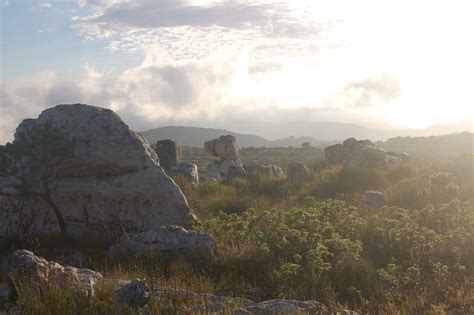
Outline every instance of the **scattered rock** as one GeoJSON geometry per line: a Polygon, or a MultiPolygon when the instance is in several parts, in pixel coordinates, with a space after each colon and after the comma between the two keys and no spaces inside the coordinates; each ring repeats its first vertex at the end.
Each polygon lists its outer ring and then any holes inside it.
{"type": "Polygon", "coordinates": [[[284,178],[284,174],[283,170],[279,167],[275,165],[251,165],[253,166],[248,166],[246,167],[249,174],[256,176],[260,176],[266,178],[279,179],[284,178]]]}
{"type": "Polygon", "coordinates": [[[135,279],[127,283],[123,284],[116,290],[115,289],[114,300],[118,305],[127,305],[133,307],[143,307],[149,302],[151,289],[148,283],[144,280],[139,279],[135,279]]]}
{"type": "Polygon", "coordinates": [[[158,254],[162,252],[166,252],[203,257],[211,257],[213,253],[214,242],[212,237],[208,234],[190,231],[178,226],[163,226],[161,228],[138,233],[132,233],[124,235],[117,240],[106,252],[109,257],[118,257],[132,254],[140,256],[158,254]]]}
{"type": "Polygon", "coordinates": [[[318,302],[314,301],[301,301],[297,300],[275,299],[252,304],[244,308],[254,314],[315,314],[328,315],[330,314],[328,308],[324,305],[318,302]]]}
{"type": "MultiPolygon", "coordinates": [[[[21,123],[16,132],[16,138],[21,134],[28,134],[33,127],[48,124],[57,129],[74,142],[73,155],[57,166],[57,177],[52,178],[50,185],[57,188],[52,193],[52,198],[60,210],[65,221],[68,234],[73,238],[94,237],[105,240],[112,239],[124,231],[138,232],[171,224],[187,226],[195,219],[180,188],[168,177],[160,166],[155,152],[141,135],[129,129],[119,116],[110,110],[87,105],[76,104],[74,105],[60,105],[43,111],[37,119],[27,119],[21,123]]],[[[0,197],[0,208],[5,209],[0,214],[0,238],[10,236],[24,238],[32,235],[45,236],[55,235],[59,233],[58,225],[49,205],[40,198],[19,196],[12,198],[0,197]],[[15,204],[23,204],[23,211],[17,211],[15,204]]],[[[0,191],[11,188],[1,186],[0,191]]],[[[0,180],[1,185],[6,181],[0,180]]]]}
{"type": "Polygon", "coordinates": [[[157,141],[155,148],[160,164],[166,171],[178,165],[181,161],[182,154],[181,147],[174,142],[170,139],[165,140],[161,140],[157,141]]]}
{"type": "Polygon", "coordinates": [[[364,168],[382,168],[388,165],[393,165],[409,161],[409,156],[404,153],[386,152],[375,146],[373,142],[367,139],[365,140],[358,140],[354,138],[350,138],[345,140],[342,144],[337,144],[329,146],[325,148],[325,159],[324,164],[325,166],[334,165],[343,165],[349,168],[357,169],[364,168]]]}
{"type": "Polygon", "coordinates": [[[214,181],[218,181],[227,177],[227,173],[230,167],[236,166],[238,167],[242,167],[242,162],[239,160],[223,160],[219,161],[213,161],[207,166],[206,171],[204,178],[206,180],[214,181]]]}
{"type": "Polygon", "coordinates": [[[227,135],[225,136],[221,136],[217,139],[215,139],[205,142],[204,147],[205,150],[214,156],[221,158],[223,160],[235,160],[239,159],[239,151],[235,136],[227,135]]]}
{"type": "Polygon", "coordinates": [[[288,166],[287,177],[288,175],[288,181],[291,183],[296,184],[300,184],[306,181],[309,175],[308,169],[307,168],[305,164],[301,163],[290,163],[288,166]]]}
{"type": "Polygon", "coordinates": [[[7,285],[13,292],[17,285],[21,284],[25,290],[25,288],[36,294],[41,294],[51,288],[60,289],[58,290],[67,289],[73,290],[90,297],[94,295],[95,290],[102,280],[102,275],[98,272],[88,269],[80,269],[73,267],[65,267],[55,262],[49,261],[40,256],[36,256],[31,252],[27,250],[17,250],[5,260],[4,266],[4,270],[7,285]]]}
{"type": "Polygon", "coordinates": [[[234,182],[235,179],[240,178],[246,178],[248,175],[247,171],[241,166],[240,166],[233,165],[228,168],[226,176],[226,181],[227,183],[231,183],[234,182]]]}
{"type": "Polygon", "coordinates": [[[366,205],[378,208],[384,206],[385,202],[385,197],[383,193],[378,191],[366,191],[365,193],[366,205]]]}
{"type": "Polygon", "coordinates": [[[196,164],[192,163],[184,162],[186,163],[181,163],[171,168],[169,172],[170,175],[175,176],[182,176],[194,185],[198,185],[199,183],[199,177],[198,168],[196,164]]]}

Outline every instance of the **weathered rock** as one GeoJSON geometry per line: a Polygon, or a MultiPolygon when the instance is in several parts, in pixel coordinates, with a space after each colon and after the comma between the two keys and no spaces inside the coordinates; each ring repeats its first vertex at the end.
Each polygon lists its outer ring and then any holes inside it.
{"type": "Polygon", "coordinates": [[[335,144],[330,146],[329,146],[324,149],[325,155],[325,160],[329,163],[327,164],[332,164],[336,165],[339,164],[343,164],[345,159],[346,155],[344,148],[342,144],[335,144]]]}
{"type": "Polygon", "coordinates": [[[211,154],[224,160],[235,160],[239,159],[239,151],[235,136],[227,135],[225,136],[221,136],[217,139],[215,139],[205,142],[204,149],[211,154]]]}
{"type": "Polygon", "coordinates": [[[186,163],[188,162],[184,163],[181,163],[171,168],[171,170],[167,173],[172,176],[182,176],[190,182],[195,185],[199,185],[199,179],[198,168],[196,164],[192,163],[186,163]]]}
{"type": "Polygon", "coordinates": [[[141,307],[148,303],[152,295],[159,305],[161,310],[173,309],[173,304],[178,303],[186,307],[186,311],[193,313],[203,313],[208,314],[212,313],[240,315],[249,314],[266,314],[270,315],[289,314],[313,314],[328,315],[330,314],[326,306],[316,301],[304,301],[280,299],[266,301],[255,303],[249,300],[240,298],[234,298],[204,293],[195,293],[187,290],[159,287],[153,289],[147,284],[145,280],[136,279],[130,282],[125,283],[115,291],[115,300],[120,304],[130,306],[134,308],[141,307]]]}
{"type": "Polygon", "coordinates": [[[155,152],[146,141],[142,135],[131,130],[120,118],[117,114],[108,109],[80,104],[60,105],[44,110],[37,119],[25,119],[18,127],[15,133],[15,139],[18,139],[20,133],[28,134],[34,127],[49,124],[54,128],[58,128],[66,137],[74,141],[73,155],[61,164],[58,171],[62,177],[85,176],[115,176],[134,172],[156,166],[158,160],[155,152]]]}
{"type": "Polygon", "coordinates": [[[204,178],[204,179],[213,181],[217,181],[227,177],[227,173],[230,167],[234,166],[241,167],[242,167],[242,162],[239,160],[223,160],[219,161],[215,160],[216,161],[213,161],[207,166],[206,171],[204,178]]]}
{"type": "Polygon", "coordinates": [[[4,269],[7,285],[11,290],[15,290],[15,285],[21,284],[22,288],[31,291],[31,293],[40,294],[51,288],[60,290],[67,289],[75,291],[79,294],[83,294],[87,296],[93,296],[96,289],[102,280],[102,275],[98,272],[93,271],[89,269],[80,269],[73,267],[65,267],[55,262],[49,261],[39,256],[36,256],[31,252],[27,250],[17,250],[4,261],[4,269]]]}
{"type": "Polygon", "coordinates": [[[279,167],[275,165],[253,165],[251,166],[247,166],[248,173],[254,176],[259,176],[267,178],[278,179],[284,178],[284,174],[283,170],[279,167]]]}
{"type": "Polygon", "coordinates": [[[409,154],[404,152],[402,153],[395,152],[391,151],[387,152],[386,153],[387,156],[395,157],[400,159],[404,162],[408,162],[412,159],[411,158],[409,154]]]}
{"type": "Polygon", "coordinates": [[[213,255],[214,242],[212,237],[208,234],[190,231],[178,226],[164,226],[158,229],[137,233],[126,234],[119,238],[107,251],[108,257],[118,257],[132,254],[140,256],[147,255],[155,255],[161,252],[169,252],[179,254],[203,257],[209,257],[213,255]]]}
{"type": "Polygon", "coordinates": [[[181,161],[182,154],[181,147],[172,140],[169,139],[165,140],[161,140],[157,141],[155,148],[160,164],[166,171],[178,165],[181,161]]]}
{"type": "Polygon", "coordinates": [[[226,176],[226,181],[227,183],[231,183],[233,182],[238,178],[245,178],[248,176],[247,171],[241,166],[237,166],[233,165],[228,168],[226,176]]]}
{"type": "Polygon", "coordinates": [[[385,158],[385,162],[387,166],[393,166],[398,165],[403,163],[403,160],[400,158],[394,156],[388,155],[386,155],[385,158]]]}
{"type": "Polygon", "coordinates": [[[252,313],[250,314],[315,314],[328,315],[330,314],[328,308],[324,305],[318,302],[314,301],[301,301],[297,300],[275,299],[252,304],[244,308],[252,313]]]}
{"type": "Polygon", "coordinates": [[[290,163],[288,166],[287,174],[288,180],[290,183],[296,184],[300,184],[304,182],[308,179],[309,175],[309,173],[307,167],[302,163],[290,163]]]}
{"type": "Polygon", "coordinates": [[[380,208],[380,207],[384,206],[385,202],[385,197],[383,193],[378,191],[367,191],[366,190],[365,195],[366,204],[369,206],[380,208]]]}
{"type": "MultiPolygon", "coordinates": [[[[47,124],[59,129],[65,136],[73,141],[73,156],[58,165],[57,177],[52,178],[51,187],[57,187],[52,193],[52,199],[59,209],[65,221],[68,234],[74,238],[91,237],[95,236],[101,239],[113,238],[124,230],[136,232],[171,224],[187,226],[195,219],[185,198],[178,186],[169,178],[158,164],[156,153],[141,135],[130,130],[126,124],[112,111],[97,107],[77,104],[75,105],[60,105],[42,112],[38,119],[26,119],[17,129],[16,136],[22,133],[27,134],[36,126],[47,124]]],[[[9,200],[0,196],[0,238],[8,236],[25,237],[34,234],[49,236],[59,232],[58,225],[49,205],[39,198],[20,196],[9,200]]],[[[5,180],[0,180],[0,190],[12,189],[2,185],[5,180]]]]}
{"type": "Polygon", "coordinates": [[[386,166],[385,157],[386,156],[384,151],[380,149],[373,146],[365,145],[358,145],[353,147],[349,154],[345,157],[345,166],[355,169],[366,168],[382,168],[386,166]]]}
{"type": "Polygon", "coordinates": [[[148,283],[144,280],[139,279],[135,279],[127,283],[122,284],[120,287],[115,290],[114,299],[115,302],[120,305],[127,305],[133,307],[143,307],[149,302],[151,289],[148,283]]]}

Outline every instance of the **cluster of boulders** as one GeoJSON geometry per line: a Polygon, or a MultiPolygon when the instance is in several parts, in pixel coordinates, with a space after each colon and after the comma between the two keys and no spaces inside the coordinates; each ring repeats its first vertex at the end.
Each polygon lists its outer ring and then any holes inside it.
{"type": "Polygon", "coordinates": [[[342,144],[337,144],[329,146],[325,148],[325,165],[343,165],[352,169],[377,168],[385,168],[383,167],[399,164],[408,161],[410,158],[408,154],[404,153],[387,152],[375,146],[373,142],[367,139],[365,140],[358,140],[354,138],[350,138],[345,140],[342,144]]]}
{"type": "Polygon", "coordinates": [[[144,279],[135,279],[130,281],[106,279],[99,273],[90,269],[65,266],[53,261],[49,261],[27,250],[17,250],[5,259],[3,264],[6,287],[0,288],[0,311],[14,312],[15,299],[18,294],[26,294],[40,296],[51,290],[65,291],[84,298],[92,298],[103,283],[113,281],[115,288],[113,295],[113,300],[118,310],[124,310],[128,313],[134,310],[140,313],[149,313],[152,298],[154,304],[158,303],[159,310],[175,310],[176,303],[182,305],[186,312],[194,313],[217,314],[225,313],[238,315],[251,314],[315,314],[358,315],[352,311],[346,311],[331,313],[327,307],[319,302],[282,299],[276,299],[258,302],[243,298],[220,296],[207,293],[197,293],[186,290],[152,285],[144,279]]]}
{"type": "Polygon", "coordinates": [[[198,168],[196,164],[188,162],[182,162],[182,151],[180,146],[170,139],[156,141],[155,148],[160,164],[168,175],[176,177],[181,176],[190,182],[194,185],[199,185],[199,179],[198,168]]]}

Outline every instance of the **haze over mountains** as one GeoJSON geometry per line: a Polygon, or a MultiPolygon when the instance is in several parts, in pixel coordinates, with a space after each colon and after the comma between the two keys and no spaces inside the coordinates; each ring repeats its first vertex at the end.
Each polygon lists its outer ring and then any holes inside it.
{"type": "Polygon", "coordinates": [[[402,136],[419,137],[454,133],[466,131],[474,131],[472,120],[466,120],[457,124],[438,125],[423,129],[381,129],[369,128],[354,124],[329,122],[229,122],[213,124],[214,128],[178,126],[164,126],[142,132],[150,143],[154,143],[158,140],[167,139],[172,139],[182,146],[201,147],[205,141],[218,137],[224,134],[229,134],[236,137],[241,147],[276,147],[299,146],[304,142],[309,142],[314,146],[325,146],[352,137],[360,139],[382,140],[402,136]]]}

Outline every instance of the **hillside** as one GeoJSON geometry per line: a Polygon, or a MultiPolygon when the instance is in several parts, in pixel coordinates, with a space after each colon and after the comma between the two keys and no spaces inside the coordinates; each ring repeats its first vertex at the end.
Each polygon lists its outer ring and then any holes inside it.
{"type": "Polygon", "coordinates": [[[290,146],[299,147],[304,142],[309,142],[314,146],[325,146],[333,142],[319,140],[312,137],[293,137],[293,136],[273,141],[270,141],[262,137],[250,134],[239,133],[223,129],[177,126],[166,126],[142,132],[149,143],[154,144],[159,140],[171,139],[182,146],[195,147],[201,148],[204,142],[218,137],[222,135],[231,135],[235,136],[240,147],[286,147],[290,146]]]}

